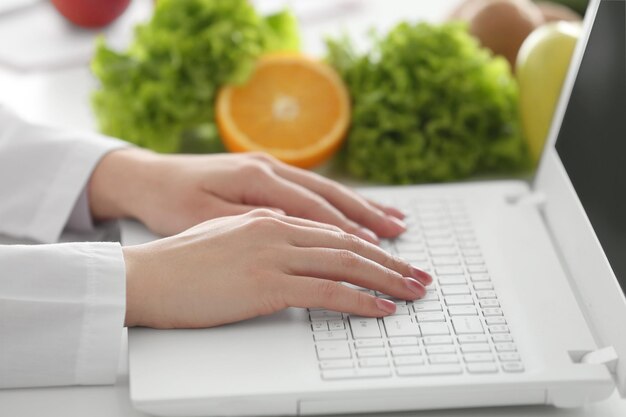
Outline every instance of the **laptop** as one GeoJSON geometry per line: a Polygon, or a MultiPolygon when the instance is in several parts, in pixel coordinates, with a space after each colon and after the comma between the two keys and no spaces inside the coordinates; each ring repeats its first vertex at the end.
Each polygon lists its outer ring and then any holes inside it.
{"type": "Polygon", "coordinates": [[[361,190],[367,197],[394,204],[408,213],[409,231],[395,241],[383,242],[385,248],[429,270],[436,279],[424,299],[413,302],[397,300],[397,314],[382,319],[357,317],[326,310],[290,308],[274,315],[210,329],[198,330],[131,329],[129,335],[130,392],[135,408],[162,416],[244,416],[340,414],[465,407],[549,404],[559,407],[577,407],[609,397],[616,388],[626,397],[626,218],[626,13],[624,0],[593,0],[584,21],[584,35],[577,45],[538,171],[531,183],[520,181],[471,182],[458,184],[368,188],[361,190]]]}

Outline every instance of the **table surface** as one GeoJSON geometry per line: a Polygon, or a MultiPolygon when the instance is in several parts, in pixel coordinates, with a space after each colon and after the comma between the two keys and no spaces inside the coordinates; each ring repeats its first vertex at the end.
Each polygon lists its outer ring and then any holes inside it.
{"type": "MultiPolygon", "coordinates": [[[[94,130],[95,122],[89,107],[89,95],[97,84],[88,71],[87,58],[73,55],[66,65],[55,64],[57,69],[51,70],[44,66],[34,67],[29,71],[17,71],[8,65],[0,63],[0,103],[9,106],[31,120],[48,124],[94,130]]],[[[303,48],[314,55],[323,53],[322,34],[336,34],[347,32],[353,35],[364,35],[368,27],[375,26],[384,30],[400,19],[441,21],[458,0],[419,1],[397,0],[319,0],[315,2],[290,0],[256,0],[257,5],[268,12],[285,4],[290,5],[302,20],[303,48]]],[[[129,399],[126,337],[124,340],[116,385],[109,386],[0,390],[0,415],[28,417],[61,416],[66,417],[143,416],[144,414],[133,409],[129,399]]],[[[569,410],[543,406],[446,410],[393,414],[399,416],[445,417],[462,416],[508,416],[512,417],[543,416],[581,417],[585,416],[626,417],[626,401],[614,394],[610,399],[581,408],[569,410]]],[[[85,38],[93,38],[95,34],[61,26],[57,24],[54,34],[58,42],[85,45],[85,38]]],[[[124,244],[135,244],[150,238],[143,227],[133,222],[123,221],[122,226],[124,244]]],[[[128,26],[149,16],[152,0],[135,0],[123,21],[128,26]]],[[[19,12],[0,15],[0,25],[16,17],[28,23],[27,8],[19,12]]],[[[122,44],[129,39],[118,39],[131,31],[117,26],[113,42],[122,44]]],[[[32,34],[41,29],[45,35],[52,29],[32,24],[32,34]]],[[[17,37],[12,42],[31,42],[37,36],[17,37]]],[[[46,11],[37,9],[36,21],[40,22],[46,11]]],[[[37,48],[36,44],[28,44],[23,48],[37,48]]],[[[49,7],[38,2],[35,7],[49,7]]]]}

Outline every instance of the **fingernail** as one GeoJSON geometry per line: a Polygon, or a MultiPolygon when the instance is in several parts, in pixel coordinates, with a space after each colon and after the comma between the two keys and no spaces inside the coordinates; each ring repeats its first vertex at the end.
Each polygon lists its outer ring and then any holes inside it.
{"type": "Polygon", "coordinates": [[[423,286],[417,281],[411,278],[404,278],[404,282],[406,286],[417,298],[421,298],[424,296],[425,290],[423,286]]]}
{"type": "Polygon", "coordinates": [[[371,231],[369,229],[361,228],[360,227],[359,232],[362,238],[370,242],[375,244],[379,244],[380,242],[376,234],[375,234],[371,231]]]}
{"type": "Polygon", "coordinates": [[[407,228],[406,224],[401,220],[395,217],[388,215],[386,217],[389,223],[391,223],[393,229],[393,233],[399,234],[404,232],[408,229],[407,228]]]}
{"type": "Polygon", "coordinates": [[[396,304],[391,301],[386,299],[378,298],[375,301],[375,302],[378,308],[382,311],[387,314],[391,314],[395,313],[396,309],[396,304]]]}
{"type": "Polygon", "coordinates": [[[392,207],[388,207],[388,210],[391,211],[391,216],[401,220],[405,218],[406,216],[406,214],[402,211],[396,208],[392,207]]]}
{"type": "Polygon", "coordinates": [[[412,266],[410,266],[411,274],[412,277],[419,280],[422,284],[426,285],[430,285],[433,281],[433,279],[431,275],[423,271],[416,267],[412,266]]]}

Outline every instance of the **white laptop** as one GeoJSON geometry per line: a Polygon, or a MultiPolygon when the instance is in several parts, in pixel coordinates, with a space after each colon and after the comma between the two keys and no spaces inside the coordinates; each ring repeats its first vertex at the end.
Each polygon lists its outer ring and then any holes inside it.
{"type": "Polygon", "coordinates": [[[144,412],[167,416],[216,416],[299,415],[378,412],[442,408],[534,404],[574,407],[609,397],[616,387],[626,396],[626,301],[619,280],[626,290],[626,63],[625,2],[621,0],[592,1],[585,20],[585,34],[578,44],[540,166],[531,185],[521,181],[476,182],[451,185],[367,188],[361,191],[369,197],[395,204],[408,213],[409,231],[397,240],[383,243],[386,248],[429,270],[436,279],[424,299],[413,302],[398,301],[398,313],[383,319],[355,317],[327,310],[293,308],[271,316],[206,330],[169,330],[135,329],[130,330],[130,386],[133,405],[144,412]]]}

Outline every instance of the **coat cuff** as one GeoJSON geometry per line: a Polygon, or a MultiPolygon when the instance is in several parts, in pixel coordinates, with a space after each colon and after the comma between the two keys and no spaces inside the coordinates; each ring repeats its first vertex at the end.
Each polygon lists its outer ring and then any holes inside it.
{"type": "MultiPolygon", "coordinates": [[[[74,142],[72,150],[68,153],[65,162],[61,164],[50,185],[50,190],[55,190],[45,195],[29,228],[25,234],[45,243],[52,243],[58,241],[82,192],[85,188],[93,171],[101,158],[111,151],[123,148],[130,145],[123,142],[108,138],[104,138],[96,134],[85,134],[83,140],[78,140],[74,142]]],[[[87,204],[86,198],[83,203],[87,204]]]]}
{"type": "Polygon", "coordinates": [[[96,243],[86,245],[88,268],[88,281],[80,344],[76,365],[75,383],[79,385],[108,384],[113,384],[116,379],[125,317],[126,303],[125,265],[121,246],[117,243],[96,243]]]}
{"type": "Polygon", "coordinates": [[[115,382],[118,369],[126,306],[125,263],[120,243],[68,243],[49,245],[0,245],[0,264],[3,268],[0,283],[0,388],[10,388],[69,385],[110,384],[115,382]]]}

